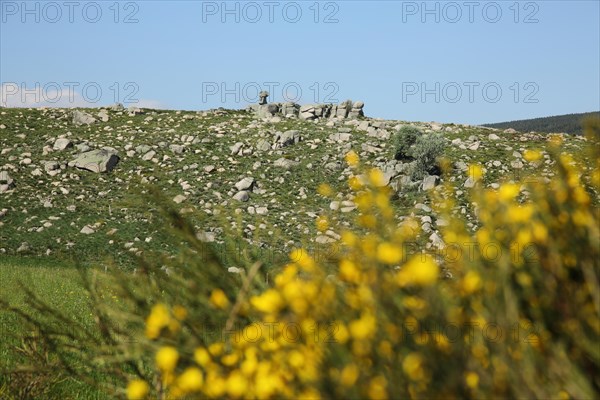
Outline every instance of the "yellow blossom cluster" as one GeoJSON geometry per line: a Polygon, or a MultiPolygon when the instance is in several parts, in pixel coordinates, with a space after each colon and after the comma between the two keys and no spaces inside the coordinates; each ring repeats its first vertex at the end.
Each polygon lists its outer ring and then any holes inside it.
{"type": "MultiPolygon", "coordinates": [[[[596,347],[600,332],[598,301],[599,219],[590,190],[584,186],[571,158],[556,151],[556,176],[549,182],[506,182],[497,189],[484,189],[477,184],[471,194],[477,205],[477,231],[471,233],[463,221],[452,217],[453,202],[442,194],[447,193],[443,186],[431,200],[450,223],[442,231],[447,251],[443,253],[414,251],[421,234],[406,218],[400,223],[380,169],[363,169],[358,155],[352,151],[345,159],[356,174],[347,181],[357,206],[356,227],[341,232],[341,246],[335,255],[333,271],[311,256],[306,249],[296,249],[266,288],[230,299],[220,288],[210,291],[209,306],[243,322],[217,339],[202,343],[194,338],[194,329],[181,329],[179,325],[185,319],[193,328],[194,309],[156,304],[146,320],[146,336],[155,343],[154,365],[160,384],[132,379],[126,391],[129,399],[142,399],[157,391],[170,398],[279,398],[302,399],[337,398],[523,398],[594,397],[599,384],[588,377],[599,372],[600,356],[596,347]],[[179,341],[173,341],[172,334],[183,336],[179,341]],[[443,271],[451,273],[443,279],[443,271]]],[[[332,220],[321,215],[316,222],[318,230],[328,230],[332,220]]],[[[537,162],[543,155],[533,150],[524,155],[527,161],[537,162]]],[[[475,181],[483,180],[483,169],[473,166],[471,170],[475,181]]],[[[322,184],[318,193],[330,197],[331,187],[322,184]]]]}

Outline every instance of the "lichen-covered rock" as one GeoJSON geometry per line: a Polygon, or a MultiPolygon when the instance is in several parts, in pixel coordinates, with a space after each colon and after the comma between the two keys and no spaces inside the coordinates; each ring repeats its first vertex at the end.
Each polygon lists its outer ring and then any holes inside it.
{"type": "Polygon", "coordinates": [[[77,126],[84,125],[88,125],[92,124],[96,122],[95,118],[89,114],[81,111],[76,110],[74,111],[73,112],[73,124],[77,126]]]}
{"type": "Polygon", "coordinates": [[[119,163],[119,157],[113,152],[106,149],[101,149],[99,150],[94,150],[79,154],[77,158],[69,163],[70,166],[98,173],[105,172],[109,172],[119,163]]]}

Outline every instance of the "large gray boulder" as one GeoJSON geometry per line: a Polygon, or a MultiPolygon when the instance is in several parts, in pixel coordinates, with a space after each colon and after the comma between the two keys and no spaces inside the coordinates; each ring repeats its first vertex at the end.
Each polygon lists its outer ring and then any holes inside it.
{"type": "Polygon", "coordinates": [[[81,111],[75,110],[72,115],[73,115],[73,123],[77,126],[85,125],[89,125],[96,122],[95,118],[89,114],[81,111]]]}
{"type": "Polygon", "coordinates": [[[286,117],[291,116],[298,116],[300,107],[298,104],[291,102],[286,102],[281,105],[281,114],[286,117]]]}
{"type": "Polygon", "coordinates": [[[94,150],[79,154],[77,158],[69,163],[70,166],[98,173],[105,172],[110,172],[119,163],[119,157],[114,152],[106,149],[101,149],[99,150],[94,150]]]}
{"type": "Polygon", "coordinates": [[[303,120],[313,120],[319,118],[325,118],[329,116],[333,107],[329,104],[308,104],[300,107],[299,114],[299,118],[303,120]]]}
{"type": "Polygon", "coordinates": [[[270,104],[266,104],[258,105],[258,106],[256,110],[257,112],[257,116],[260,118],[267,118],[275,116],[279,111],[279,105],[276,103],[268,103],[270,104]]]}
{"type": "Polygon", "coordinates": [[[358,102],[353,103],[352,107],[348,114],[348,118],[355,119],[359,117],[363,117],[364,115],[363,109],[364,107],[364,103],[360,101],[356,101],[358,102]]]}
{"type": "Polygon", "coordinates": [[[349,116],[350,111],[351,112],[352,108],[352,104],[353,104],[351,100],[347,100],[337,105],[333,105],[329,116],[332,118],[336,117],[339,119],[343,119],[349,116]]]}
{"type": "Polygon", "coordinates": [[[370,121],[362,121],[358,124],[357,129],[357,130],[364,131],[368,131],[368,130],[371,125],[370,121]]]}
{"type": "Polygon", "coordinates": [[[302,138],[298,130],[289,130],[285,132],[277,132],[275,135],[275,141],[279,147],[284,147],[296,144],[300,142],[302,138]]]}

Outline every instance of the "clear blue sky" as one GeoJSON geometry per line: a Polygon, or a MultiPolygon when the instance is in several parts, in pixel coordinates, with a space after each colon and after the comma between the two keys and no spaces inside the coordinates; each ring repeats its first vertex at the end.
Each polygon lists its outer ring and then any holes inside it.
{"type": "Polygon", "coordinates": [[[301,91],[300,103],[342,101],[348,98],[364,101],[367,116],[393,119],[469,123],[495,122],[600,109],[600,1],[428,1],[328,1],[266,2],[146,1],[48,2],[0,0],[0,80],[3,100],[6,106],[40,105],[100,105],[138,100],[141,106],[194,110],[220,107],[241,108],[256,100],[257,88],[271,87],[271,101],[295,100],[301,91]],[[98,88],[103,94],[96,100],[98,88]]]}

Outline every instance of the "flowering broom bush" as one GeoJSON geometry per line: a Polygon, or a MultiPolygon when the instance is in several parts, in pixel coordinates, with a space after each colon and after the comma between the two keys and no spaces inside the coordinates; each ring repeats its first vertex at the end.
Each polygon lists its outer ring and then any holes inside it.
{"type": "MultiPolygon", "coordinates": [[[[194,335],[202,318],[191,305],[156,303],[146,319],[146,337],[156,344],[152,379],[131,379],[126,390],[130,400],[150,397],[173,398],[292,398],[296,399],[351,398],[592,398],[599,395],[600,350],[597,346],[600,332],[599,241],[599,216],[590,196],[598,196],[599,164],[587,183],[594,187],[588,193],[573,157],[560,152],[558,139],[549,150],[556,163],[555,175],[549,183],[541,180],[527,182],[528,198],[524,198],[521,183],[505,182],[497,191],[476,186],[472,194],[476,202],[479,228],[473,235],[459,218],[452,218],[452,187],[441,188],[435,201],[439,213],[451,220],[444,232],[444,251],[410,253],[418,232],[410,222],[398,223],[391,206],[389,188],[382,187],[383,173],[376,169],[367,170],[368,182],[352,177],[349,183],[359,210],[355,228],[342,232],[342,247],[335,257],[335,271],[330,271],[304,249],[294,250],[271,284],[262,290],[251,289],[252,278],[261,265],[255,264],[238,293],[229,293],[213,287],[208,298],[213,312],[228,315],[220,335],[206,344],[194,335]],[[452,272],[453,278],[441,279],[441,269],[452,272]]],[[[363,171],[356,153],[349,153],[346,160],[358,173],[363,171]]],[[[540,152],[528,151],[525,159],[534,163],[542,157],[540,152]]],[[[328,218],[320,217],[317,228],[327,230],[328,218]]],[[[481,179],[481,168],[471,168],[472,179],[481,179]]],[[[331,190],[323,186],[321,192],[327,194],[331,190]]]]}

